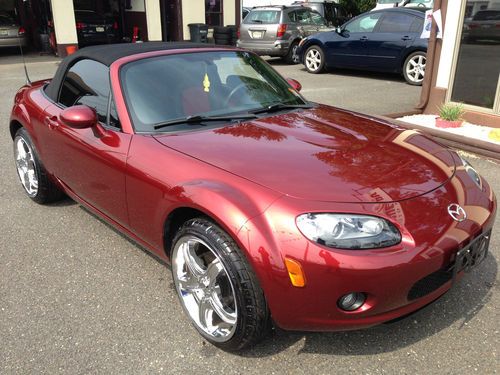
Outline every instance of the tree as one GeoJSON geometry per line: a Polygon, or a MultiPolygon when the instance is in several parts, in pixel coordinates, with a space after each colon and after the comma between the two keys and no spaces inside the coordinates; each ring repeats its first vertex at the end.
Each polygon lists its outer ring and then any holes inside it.
{"type": "Polygon", "coordinates": [[[368,11],[374,8],[376,4],[376,0],[340,0],[340,3],[344,8],[349,15],[349,13],[354,16],[368,11]]]}

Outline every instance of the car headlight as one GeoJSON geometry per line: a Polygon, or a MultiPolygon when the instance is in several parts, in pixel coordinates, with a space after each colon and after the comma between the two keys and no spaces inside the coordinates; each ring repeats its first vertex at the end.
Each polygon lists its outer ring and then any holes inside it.
{"type": "Polygon", "coordinates": [[[401,235],[398,229],[391,223],[384,219],[372,216],[348,214],[318,213],[309,213],[301,215],[296,218],[296,222],[299,229],[305,237],[322,245],[334,248],[345,249],[369,249],[386,247],[398,244],[401,240],[401,235]]]}
{"type": "Polygon", "coordinates": [[[479,188],[482,188],[482,182],[481,178],[479,174],[469,162],[461,157],[460,157],[466,172],[476,184],[479,188]]]}

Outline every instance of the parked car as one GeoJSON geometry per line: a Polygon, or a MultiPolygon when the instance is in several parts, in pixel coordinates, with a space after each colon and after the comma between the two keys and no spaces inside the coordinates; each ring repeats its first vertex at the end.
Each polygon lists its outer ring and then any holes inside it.
{"type": "Polygon", "coordinates": [[[27,42],[25,33],[25,29],[19,25],[11,15],[7,13],[0,13],[0,47],[13,47],[26,46],[27,42]]]}
{"type": "Polygon", "coordinates": [[[81,47],[90,45],[114,43],[118,41],[118,23],[112,18],[98,13],[92,10],[75,10],[76,27],[79,47],[81,47]]]}
{"type": "Polygon", "coordinates": [[[343,7],[342,5],[330,0],[322,0],[324,1],[316,0],[306,0],[304,1],[296,1],[295,5],[300,5],[311,8],[321,14],[326,20],[328,25],[337,27],[343,24],[351,18],[343,7]]]}
{"type": "Polygon", "coordinates": [[[403,8],[393,8],[365,13],[353,19],[334,31],[319,33],[304,39],[300,42],[297,52],[301,61],[309,73],[320,73],[329,68],[345,68],[397,73],[402,74],[408,83],[414,85],[421,85],[424,80],[428,40],[420,38],[424,21],[424,12],[419,10],[403,8]]]}
{"type": "Polygon", "coordinates": [[[281,57],[288,63],[298,62],[296,51],[300,40],[305,37],[321,31],[325,31],[329,29],[326,21],[318,12],[314,11],[309,8],[300,6],[267,6],[253,8],[241,24],[239,32],[239,38],[236,46],[250,50],[260,55],[266,55],[270,56],[281,57]]]}
{"type": "MultiPolygon", "coordinates": [[[[52,80],[37,81],[16,93],[10,121],[16,167],[23,190],[36,203],[50,203],[66,194],[172,266],[172,280],[187,317],[204,339],[228,351],[250,346],[265,336],[271,323],[288,330],[334,331],[367,327],[407,315],[436,300],[486,257],[497,208],[495,195],[486,181],[460,155],[423,135],[368,116],[306,101],[300,94],[297,81],[287,81],[257,55],[243,50],[186,43],[148,43],[87,47],[62,60],[52,80]]],[[[179,317],[165,316],[165,324],[179,317]]]]}
{"type": "Polygon", "coordinates": [[[490,41],[500,41],[500,10],[490,9],[492,10],[483,10],[479,11],[468,21],[464,25],[464,33],[466,36],[466,42],[473,43],[479,40],[490,41]]]}

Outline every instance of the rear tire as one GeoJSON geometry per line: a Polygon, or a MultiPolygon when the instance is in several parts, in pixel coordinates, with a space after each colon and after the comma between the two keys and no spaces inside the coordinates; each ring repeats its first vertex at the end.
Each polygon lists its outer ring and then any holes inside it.
{"type": "Polygon", "coordinates": [[[322,73],[325,69],[325,55],[321,47],[316,45],[309,47],[306,51],[304,55],[304,64],[308,72],[314,74],[322,73]]]}
{"type": "Polygon", "coordinates": [[[405,79],[408,84],[418,86],[422,85],[424,80],[425,75],[426,59],[426,53],[422,51],[414,52],[407,57],[403,66],[403,74],[405,79]]]}
{"type": "Polygon", "coordinates": [[[284,56],[283,60],[288,64],[296,64],[298,63],[298,59],[296,57],[296,53],[299,43],[296,41],[294,41],[290,46],[290,47],[286,56],[284,56]]]}
{"type": "Polygon", "coordinates": [[[270,327],[270,318],[264,295],[249,264],[234,240],[216,224],[204,218],[196,218],[186,222],[179,230],[174,238],[171,256],[172,272],[175,287],[184,311],[197,331],[208,341],[219,348],[229,351],[237,351],[251,346],[259,341],[267,334],[270,327]]]}
{"type": "Polygon", "coordinates": [[[25,128],[21,128],[17,130],[14,139],[14,156],[19,179],[27,195],[34,201],[40,204],[44,204],[54,202],[60,200],[64,195],[61,191],[50,179],[38,155],[31,138],[25,128]]]}

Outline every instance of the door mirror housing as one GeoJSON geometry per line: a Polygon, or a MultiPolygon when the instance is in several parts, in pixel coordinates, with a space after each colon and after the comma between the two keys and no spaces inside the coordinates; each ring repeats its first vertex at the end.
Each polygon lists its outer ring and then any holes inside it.
{"type": "Polygon", "coordinates": [[[65,109],[60,113],[59,117],[61,121],[68,126],[73,128],[80,129],[90,128],[97,124],[98,120],[95,110],[87,106],[83,105],[76,105],[65,109]]]}
{"type": "Polygon", "coordinates": [[[290,78],[288,78],[286,79],[289,84],[292,88],[298,92],[300,92],[302,88],[302,86],[297,80],[290,78]]]}

